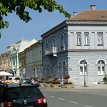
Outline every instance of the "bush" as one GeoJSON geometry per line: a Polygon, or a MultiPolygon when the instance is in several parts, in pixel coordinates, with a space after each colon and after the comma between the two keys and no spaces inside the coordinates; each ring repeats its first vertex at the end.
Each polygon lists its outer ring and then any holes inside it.
{"type": "Polygon", "coordinates": [[[71,77],[69,75],[65,75],[64,78],[65,79],[69,79],[71,77]]]}
{"type": "Polygon", "coordinates": [[[71,82],[64,82],[64,84],[74,84],[71,82]]]}
{"type": "Polygon", "coordinates": [[[106,85],[107,83],[107,77],[106,76],[103,78],[103,81],[106,85]]]}
{"type": "Polygon", "coordinates": [[[50,87],[54,87],[54,86],[51,82],[50,87]]]}

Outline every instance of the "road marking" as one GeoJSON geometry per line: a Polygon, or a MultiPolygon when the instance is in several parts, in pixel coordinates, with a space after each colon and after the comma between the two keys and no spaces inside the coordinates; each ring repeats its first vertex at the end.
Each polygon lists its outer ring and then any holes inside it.
{"type": "MultiPolygon", "coordinates": [[[[70,100],[68,100],[61,98],[56,98],[63,101],[67,101],[75,104],[80,104],[80,103],[70,100]]],[[[94,106],[84,105],[83,106],[88,107],[92,107],[94,106]]],[[[55,96],[50,96],[51,98],[55,98],[55,96]]]]}
{"type": "Polygon", "coordinates": [[[80,104],[74,101],[67,100],[62,98],[58,98],[56,99],[63,100],[74,103],[75,104],[80,104]]]}
{"type": "Polygon", "coordinates": [[[94,106],[84,105],[86,107],[92,107],[94,106]]]}
{"type": "Polygon", "coordinates": [[[78,103],[73,101],[68,100],[68,101],[73,103],[76,104],[80,104],[78,103]]]}
{"type": "Polygon", "coordinates": [[[55,98],[55,96],[50,96],[51,98],[55,98]]]}
{"type": "Polygon", "coordinates": [[[66,99],[60,98],[56,98],[60,100],[64,100],[66,99]]]}

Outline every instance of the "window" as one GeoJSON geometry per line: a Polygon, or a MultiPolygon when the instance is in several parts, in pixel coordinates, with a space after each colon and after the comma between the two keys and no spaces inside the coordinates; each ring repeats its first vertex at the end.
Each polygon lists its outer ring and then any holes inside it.
{"type": "Polygon", "coordinates": [[[77,35],[77,45],[79,46],[83,45],[82,44],[81,32],[78,32],[77,35]]]}
{"type": "Polygon", "coordinates": [[[81,60],[83,61],[80,61],[80,75],[87,75],[87,61],[85,66],[84,62],[86,60],[81,60]]]}
{"type": "Polygon", "coordinates": [[[56,40],[54,38],[53,43],[53,53],[55,53],[57,48],[56,45],[56,40]]]}
{"type": "Polygon", "coordinates": [[[62,34],[61,39],[61,50],[64,50],[64,36],[62,34]]]}
{"type": "Polygon", "coordinates": [[[103,44],[103,32],[98,32],[98,46],[102,46],[103,44]]]}
{"type": "Polygon", "coordinates": [[[84,45],[87,46],[89,45],[89,34],[90,33],[86,32],[84,34],[84,45]]]}
{"type": "Polygon", "coordinates": [[[98,63],[98,75],[104,75],[105,71],[105,62],[103,60],[99,60],[98,63]]]}

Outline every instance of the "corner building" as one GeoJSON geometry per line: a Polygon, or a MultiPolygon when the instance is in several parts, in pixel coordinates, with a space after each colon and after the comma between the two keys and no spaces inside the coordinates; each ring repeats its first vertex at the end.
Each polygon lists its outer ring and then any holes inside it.
{"type": "Polygon", "coordinates": [[[55,27],[48,31],[42,35],[41,36],[43,40],[43,65],[44,75],[45,77],[52,76],[53,78],[57,77],[62,80],[65,76],[69,75],[70,77],[68,81],[72,82],[76,85],[82,85],[85,83],[84,82],[88,85],[100,83],[103,79],[104,77],[107,73],[107,10],[97,10],[95,5],[90,5],[91,9],[77,13],[69,19],[64,21],[55,27]]]}

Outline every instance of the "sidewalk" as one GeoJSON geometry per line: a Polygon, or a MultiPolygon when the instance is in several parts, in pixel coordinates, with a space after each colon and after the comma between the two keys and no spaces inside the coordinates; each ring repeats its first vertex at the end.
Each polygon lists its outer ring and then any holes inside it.
{"type": "Polygon", "coordinates": [[[73,85],[66,85],[62,87],[60,87],[57,85],[53,85],[52,87],[48,85],[49,86],[44,87],[43,85],[42,88],[58,89],[107,89],[107,84],[92,84],[94,85],[89,85],[86,87],[82,86],[81,84],[81,86],[77,85],[71,86],[73,85]]]}
{"type": "Polygon", "coordinates": [[[94,85],[95,84],[91,85],[90,85],[86,87],[82,86],[74,86],[74,89],[107,89],[107,84],[100,84],[94,85]]]}

